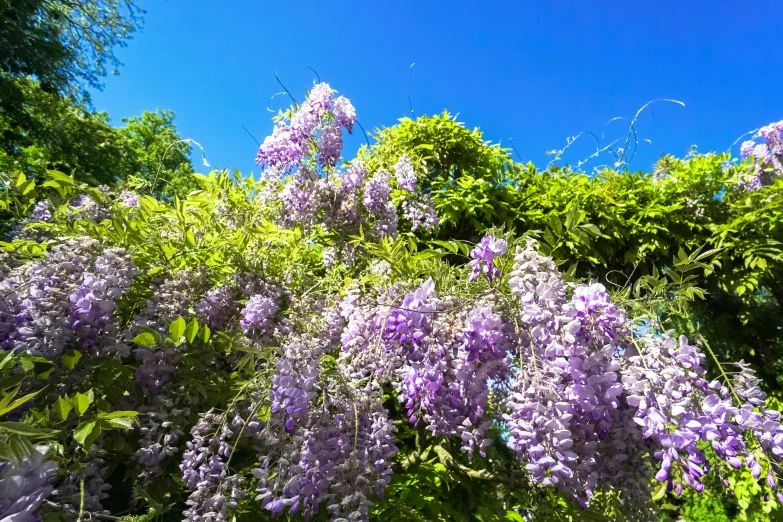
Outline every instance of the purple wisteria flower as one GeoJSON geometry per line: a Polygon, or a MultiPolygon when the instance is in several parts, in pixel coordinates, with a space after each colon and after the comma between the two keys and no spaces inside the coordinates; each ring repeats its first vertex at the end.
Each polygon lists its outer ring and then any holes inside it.
{"type": "Polygon", "coordinates": [[[101,348],[107,348],[121,356],[128,356],[129,348],[126,344],[117,342],[117,327],[111,323],[112,314],[116,306],[116,302],[130,289],[134,277],[140,273],[130,256],[120,247],[104,251],[96,260],[94,266],[95,273],[85,272],[82,285],[73,291],[68,298],[71,303],[71,314],[74,319],[73,326],[82,347],[97,355],[101,348]]]}
{"type": "Polygon", "coordinates": [[[368,174],[367,170],[362,161],[355,161],[347,168],[343,177],[342,189],[345,194],[355,193],[361,187],[368,174]]]}
{"type": "Polygon", "coordinates": [[[233,427],[224,421],[223,417],[211,411],[200,415],[200,419],[191,432],[193,440],[187,443],[187,449],[184,453],[180,467],[185,486],[193,491],[186,502],[188,509],[184,512],[186,522],[224,521],[228,519],[229,510],[235,508],[246,493],[243,487],[245,480],[241,475],[231,473],[225,461],[230,457],[232,449],[230,440],[234,433],[233,427]]]}
{"type": "Polygon", "coordinates": [[[402,155],[394,167],[396,179],[401,189],[411,193],[414,192],[416,183],[416,175],[413,163],[408,155],[402,155]]]}
{"type": "Polygon", "coordinates": [[[32,212],[31,217],[34,221],[42,221],[47,222],[52,219],[51,208],[51,203],[47,200],[42,200],[37,203],[34,207],[32,212]]]}
{"type": "Polygon", "coordinates": [[[350,134],[356,121],[356,113],[355,109],[348,98],[341,96],[334,100],[334,109],[333,111],[336,124],[345,127],[350,134]]]}
{"type": "Polygon", "coordinates": [[[324,167],[334,167],[342,150],[342,128],[345,127],[350,133],[356,120],[355,110],[348,99],[341,97],[333,99],[335,90],[325,83],[318,83],[314,87],[307,99],[292,115],[290,125],[283,121],[278,122],[272,135],[267,137],[260,147],[256,161],[260,165],[285,171],[292,170],[301,164],[311,151],[311,141],[317,138],[320,164],[324,167]]]}
{"type": "Polygon", "coordinates": [[[209,290],[205,297],[195,305],[195,310],[200,320],[208,325],[213,329],[222,330],[227,328],[234,317],[238,307],[236,303],[238,292],[234,286],[228,285],[223,285],[209,290]]]}
{"type": "Polygon", "coordinates": [[[423,196],[411,198],[404,201],[402,206],[404,217],[411,222],[411,230],[415,231],[422,228],[428,232],[438,229],[439,221],[436,210],[428,194],[423,196]]]}
{"type": "Polygon", "coordinates": [[[756,144],[753,140],[746,140],[741,144],[740,151],[741,157],[744,159],[748,157],[753,154],[753,151],[756,144]]]}
{"type": "Polygon", "coordinates": [[[320,164],[324,167],[334,167],[341,153],[343,144],[342,139],[342,128],[338,125],[330,125],[322,128],[319,143],[319,148],[320,154],[319,158],[320,164]]]}
{"type": "Polygon", "coordinates": [[[118,199],[124,206],[129,207],[139,207],[140,205],[139,196],[136,192],[124,191],[119,195],[118,199]]]}
{"type": "Polygon", "coordinates": [[[744,191],[751,192],[771,184],[783,174],[783,120],[763,127],[753,136],[754,139],[743,142],[740,148],[740,154],[743,159],[754,159],[749,166],[749,172],[739,172],[737,188],[744,191]],[[755,142],[759,138],[765,141],[761,143],[755,142]]]}
{"type": "Polygon", "coordinates": [[[364,186],[364,195],[363,204],[367,211],[371,213],[377,213],[386,206],[390,193],[390,174],[386,171],[382,169],[374,174],[364,186]]]}
{"type": "Polygon", "coordinates": [[[246,304],[241,313],[242,317],[240,324],[246,335],[271,333],[274,327],[274,316],[277,312],[279,307],[276,301],[272,298],[264,295],[256,294],[251,297],[246,304]]]}
{"type": "Polygon", "coordinates": [[[46,459],[48,447],[37,447],[19,463],[6,461],[0,461],[0,520],[7,522],[38,522],[42,518],[36,513],[41,505],[53,492],[51,482],[57,471],[57,465],[53,462],[46,459]]]}
{"type": "Polygon", "coordinates": [[[470,253],[470,257],[474,259],[469,263],[473,270],[469,280],[474,282],[479,276],[483,274],[489,282],[499,275],[499,271],[494,263],[495,258],[506,253],[508,247],[506,241],[501,239],[497,239],[492,236],[484,236],[481,241],[470,253]]]}
{"type": "Polygon", "coordinates": [[[278,122],[271,136],[266,137],[259,150],[256,162],[259,165],[283,169],[284,170],[290,167],[298,164],[305,155],[307,151],[306,144],[298,140],[290,127],[283,122],[278,122]]]}

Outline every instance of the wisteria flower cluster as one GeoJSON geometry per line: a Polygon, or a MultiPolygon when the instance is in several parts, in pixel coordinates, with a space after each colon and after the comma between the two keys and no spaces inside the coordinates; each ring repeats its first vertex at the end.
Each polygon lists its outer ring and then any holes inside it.
{"type": "Polygon", "coordinates": [[[36,512],[44,501],[53,492],[52,481],[57,471],[56,463],[46,458],[49,448],[45,447],[38,447],[27,457],[19,463],[8,462],[0,460],[0,520],[5,520],[17,522],[36,522],[39,518],[36,512]]]}
{"type": "Polygon", "coordinates": [[[360,225],[378,238],[396,238],[399,226],[398,206],[402,206],[402,215],[410,224],[411,230],[434,231],[438,226],[438,219],[430,196],[417,189],[415,168],[412,160],[406,154],[400,157],[394,168],[394,181],[404,195],[398,202],[392,200],[393,176],[383,168],[371,174],[360,160],[355,161],[343,171],[336,168],[342,149],[342,127],[351,132],[356,121],[356,113],[349,100],[341,96],[334,99],[334,91],[328,84],[318,83],[305,102],[294,111],[289,124],[282,121],[278,123],[273,134],[260,146],[257,163],[265,167],[263,199],[268,202],[280,202],[279,223],[287,227],[302,226],[311,229],[319,225],[335,233],[332,248],[324,250],[324,265],[331,269],[337,260],[336,252],[344,251],[345,237],[358,234],[360,225]]]}
{"type": "Polygon", "coordinates": [[[497,239],[491,236],[485,236],[481,241],[470,253],[472,260],[470,264],[473,269],[471,276],[471,281],[478,279],[480,275],[484,275],[490,283],[500,272],[493,262],[496,258],[504,254],[507,250],[507,245],[505,241],[501,239],[497,239]]]}
{"type": "Polygon", "coordinates": [[[108,249],[98,256],[99,247],[96,241],[88,238],[75,238],[55,246],[43,261],[22,265],[11,271],[5,280],[0,283],[0,292],[7,297],[0,310],[0,348],[19,350],[53,360],[62,355],[68,346],[76,346],[96,354],[127,354],[128,348],[118,336],[117,328],[111,319],[117,300],[129,290],[133,277],[139,273],[132,260],[123,249],[108,249]]]}
{"type": "Polygon", "coordinates": [[[743,159],[752,159],[751,172],[741,179],[738,186],[744,190],[752,192],[775,181],[783,172],[783,121],[778,121],[760,128],[753,138],[742,143],[740,149],[740,154],[743,159]],[[757,143],[757,139],[762,140],[757,143]]]}

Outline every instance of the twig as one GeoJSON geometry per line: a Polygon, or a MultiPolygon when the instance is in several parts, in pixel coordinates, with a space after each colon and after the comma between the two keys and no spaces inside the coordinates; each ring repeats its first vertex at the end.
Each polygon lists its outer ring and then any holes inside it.
{"type": "Polygon", "coordinates": [[[357,119],[356,122],[356,123],[360,128],[364,134],[366,141],[368,149],[368,152],[371,145],[370,144],[368,136],[364,128],[357,119]]]}
{"type": "Polygon", "coordinates": [[[760,129],[756,129],[752,130],[745,133],[738,137],[730,146],[726,152],[730,152],[733,147],[741,140],[745,137],[749,135],[754,135],[760,129]]]}
{"type": "Polygon", "coordinates": [[[259,147],[261,144],[243,124],[240,124],[245,131],[255,142],[259,147]]]}
{"type": "Polygon", "coordinates": [[[411,92],[412,70],[413,66],[415,66],[415,62],[410,65],[409,70],[409,78],[408,93],[408,97],[409,105],[412,117],[415,119],[415,115],[414,110],[412,104],[411,92]]]}
{"type": "Polygon", "coordinates": [[[85,481],[83,476],[80,481],[80,505],[78,517],[77,522],[82,522],[84,513],[85,493],[85,481]]]}
{"type": "Polygon", "coordinates": [[[318,83],[322,83],[321,82],[320,76],[316,70],[311,67],[307,66],[307,68],[314,72],[316,75],[318,82],[318,83]]]}
{"type": "Polygon", "coordinates": [[[512,138],[509,138],[509,140],[512,146],[512,148],[517,155],[520,161],[523,161],[521,155],[515,146],[512,138]]]}
{"type": "Polygon", "coordinates": [[[707,341],[701,333],[698,333],[697,335],[707,349],[710,354],[714,360],[732,394],[739,404],[743,404],[736,392],[734,388],[730,379],[724,370],[720,362],[707,341]]]}
{"type": "Polygon", "coordinates": [[[274,73],[275,77],[277,81],[283,88],[286,94],[288,94],[291,99],[295,105],[298,110],[299,104],[292,94],[290,92],[280,80],[277,72],[274,73]]]}
{"type": "Polygon", "coordinates": [[[275,113],[273,112],[276,112],[271,109],[269,107],[270,102],[276,97],[283,94],[287,94],[286,92],[282,91],[277,93],[275,93],[272,97],[271,96],[267,102],[266,107],[268,112],[275,113]]]}
{"type": "Polygon", "coordinates": [[[190,138],[175,141],[168,146],[162,155],[156,175],[152,184],[150,190],[151,195],[154,194],[155,187],[157,183],[166,155],[171,148],[172,147],[180,143],[186,143],[193,144],[199,147],[201,151],[203,165],[209,167],[211,166],[207,160],[205,156],[205,152],[202,146],[197,142],[190,138]]]}
{"type": "Polygon", "coordinates": [[[480,480],[505,484],[511,484],[515,483],[514,476],[519,475],[521,479],[522,475],[509,470],[503,475],[490,472],[486,470],[475,470],[455,461],[451,454],[444,448],[440,445],[435,445],[433,449],[441,464],[450,469],[466,476],[471,479],[480,480]]]}
{"type": "Polygon", "coordinates": [[[648,102],[639,109],[630,123],[630,126],[623,149],[623,156],[627,155],[626,154],[631,135],[633,133],[635,140],[635,145],[638,145],[638,139],[636,136],[635,128],[635,124],[641,114],[646,108],[655,103],[660,102],[666,102],[675,103],[680,105],[684,107],[686,105],[684,103],[678,100],[672,99],[656,99],[648,102]]]}

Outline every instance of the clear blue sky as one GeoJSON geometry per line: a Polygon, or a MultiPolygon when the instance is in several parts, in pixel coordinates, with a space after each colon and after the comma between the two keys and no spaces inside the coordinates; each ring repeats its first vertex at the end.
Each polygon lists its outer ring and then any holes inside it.
{"type": "MultiPolygon", "coordinates": [[[[257,146],[241,127],[242,123],[261,141],[273,129],[266,101],[281,90],[274,77],[275,72],[299,100],[315,78],[309,66],[356,105],[359,120],[367,130],[392,123],[408,114],[408,71],[413,62],[412,101],[416,116],[449,110],[468,126],[480,126],[488,139],[508,145],[511,138],[524,159],[543,165],[548,161],[543,152],[564,146],[566,138],[586,129],[600,134],[605,122],[614,116],[632,116],[647,100],[676,97],[687,106],[657,105],[638,122],[639,135],[653,143],[642,143],[634,167],[647,169],[662,152],[684,154],[692,143],[702,150],[724,150],[742,133],[783,117],[783,8],[781,1],[721,2],[694,0],[637,2],[563,1],[450,1],[342,2],[215,0],[140,0],[147,12],[145,28],[118,54],[124,65],[119,76],[107,78],[105,90],[94,95],[95,108],[108,111],[115,121],[160,107],[174,110],[181,135],[201,142],[212,165],[252,172],[257,146]]],[[[586,140],[564,157],[573,163],[588,155],[593,145],[586,140]]],[[[345,151],[350,157],[363,140],[353,136],[345,151]]],[[[608,129],[614,138],[624,133],[619,124],[608,129]]],[[[270,103],[275,110],[286,104],[283,96],[270,103]]]]}

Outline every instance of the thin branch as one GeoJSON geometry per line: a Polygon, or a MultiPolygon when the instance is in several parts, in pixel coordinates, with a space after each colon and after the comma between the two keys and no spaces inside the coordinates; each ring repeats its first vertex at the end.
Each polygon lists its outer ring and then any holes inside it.
{"type": "Polygon", "coordinates": [[[287,94],[289,94],[287,92],[283,91],[276,93],[267,101],[266,107],[268,112],[275,113],[269,106],[270,102],[276,97],[280,95],[287,94]]]}
{"type": "Polygon", "coordinates": [[[633,134],[635,139],[635,146],[638,145],[638,137],[636,136],[635,125],[639,117],[644,110],[651,105],[658,102],[666,102],[675,103],[680,105],[684,107],[686,105],[684,103],[678,100],[672,99],[656,99],[648,102],[639,109],[630,123],[629,133],[627,134],[625,144],[623,148],[623,156],[626,156],[627,150],[631,135],[633,134]]]}
{"type": "Polygon", "coordinates": [[[524,479],[524,476],[518,472],[507,470],[502,473],[494,473],[487,470],[475,470],[455,461],[451,454],[444,448],[439,445],[435,445],[433,450],[438,457],[439,461],[447,468],[471,479],[498,483],[510,485],[517,483],[524,479]]]}
{"type": "Polygon", "coordinates": [[[415,115],[414,110],[412,104],[411,92],[412,70],[413,66],[415,66],[415,62],[410,65],[409,70],[409,78],[408,93],[408,97],[409,105],[411,113],[413,119],[415,119],[415,115]]]}
{"type": "Polygon", "coordinates": [[[512,138],[509,138],[512,148],[517,155],[520,161],[523,161],[521,155],[515,146],[515,145],[512,138]]]}
{"type": "Polygon", "coordinates": [[[261,144],[243,124],[240,124],[247,134],[254,140],[256,144],[260,147],[261,144]]]}
{"type": "Polygon", "coordinates": [[[291,93],[285,86],[280,79],[278,74],[276,71],[274,75],[277,81],[283,88],[285,92],[291,99],[295,105],[296,109],[297,108],[299,107],[299,103],[297,101],[291,93]]]}
{"type": "Polygon", "coordinates": [[[368,149],[371,147],[368,136],[363,126],[362,126],[358,120],[356,120],[356,124],[359,126],[363,133],[365,137],[368,149]]]}
{"type": "Polygon", "coordinates": [[[730,152],[733,147],[741,140],[747,136],[750,135],[755,135],[755,133],[759,131],[758,127],[757,129],[752,130],[745,133],[738,137],[730,146],[726,152],[730,152]]]}

